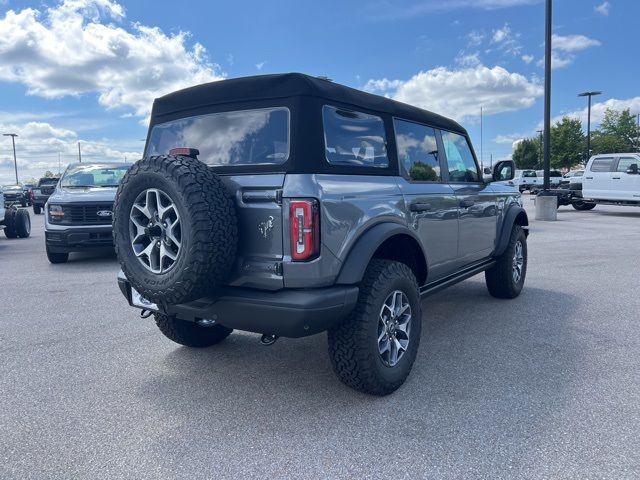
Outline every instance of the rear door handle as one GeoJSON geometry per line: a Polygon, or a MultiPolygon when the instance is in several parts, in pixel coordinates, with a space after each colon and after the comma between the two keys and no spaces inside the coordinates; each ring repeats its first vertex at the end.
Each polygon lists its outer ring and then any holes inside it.
{"type": "Polygon", "coordinates": [[[587,179],[592,179],[595,177],[584,177],[587,179]]]}
{"type": "Polygon", "coordinates": [[[410,211],[415,212],[423,212],[431,210],[432,208],[429,203],[416,202],[409,204],[409,207],[410,211]]]}
{"type": "Polygon", "coordinates": [[[475,206],[475,202],[471,200],[461,200],[459,203],[460,207],[464,208],[468,208],[473,206],[474,204],[475,206]]]}
{"type": "Polygon", "coordinates": [[[612,177],[612,179],[621,179],[621,177],[612,177]]]}

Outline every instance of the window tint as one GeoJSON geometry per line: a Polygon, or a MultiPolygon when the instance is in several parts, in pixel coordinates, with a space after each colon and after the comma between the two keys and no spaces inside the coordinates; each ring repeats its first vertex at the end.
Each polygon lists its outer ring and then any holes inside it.
{"type": "Polygon", "coordinates": [[[209,165],[245,165],[278,164],[285,162],[289,154],[289,111],[285,108],[264,109],[224,112],[185,118],[160,124],[153,127],[146,153],[147,156],[168,154],[171,149],[181,147],[198,149],[200,153],[198,159],[209,165]]]}
{"type": "Polygon", "coordinates": [[[384,168],[388,166],[388,160],[386,146],[386,139],[383,121],[380,117],[324,105],[323,110],[323,118],[326,158],[329,163],[339,165],[374,167],[384,168]]]}
{"type": "Polygon", "coordinates": [[[441,174],[438,156],[438,150],[435,133],[433,128],[411,122],[395,119],[394,124],[397,148],[398,152],[398,159],[411,180],[420,181],[437,181],[441,180],[441,174]]]}
{"type": "Polygon", "coordinates": [[[477,167],[468,143],[465,137],[455,133],[443,131],[442,136],[449,174],[451,182],[478,182],[480,178],[477,167]]]}
{"type": "Polygon", "coordinates": [[[627,169],[633,164],[638,164],[639,168],[640,166],[640,161],[637,159],[633,157],[621,157],[618,163],[617,172],[625,172],[626,174],[627,169]]]}
{"type": "Polygon", "coordinates": [[[526,171],[523,173],[523,177],[536,177],[536,172],[534,171],[526,171]]]}
{"type": "Polygon", "coordinates": [[[613,162],[613,158],[599,158],[594,160],[590,168],[590,171],[595,172],[610,172],[613,162]]]}

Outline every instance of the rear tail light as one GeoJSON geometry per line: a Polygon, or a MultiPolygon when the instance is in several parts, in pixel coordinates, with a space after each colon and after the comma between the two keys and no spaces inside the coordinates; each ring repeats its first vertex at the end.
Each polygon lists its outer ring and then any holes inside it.
{"type": "Polygon", "coordinates": [[[320,246],[319,211],[318,203],[316,200],[309,199],[305,200],[291,200],[290,205],[291,256],[294,261],[306,261],[314,258],[319,254],[320,246]]]}

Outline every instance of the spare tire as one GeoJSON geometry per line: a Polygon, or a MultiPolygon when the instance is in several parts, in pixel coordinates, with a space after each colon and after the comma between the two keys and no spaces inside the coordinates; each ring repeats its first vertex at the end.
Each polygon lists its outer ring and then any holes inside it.
{"type": "Polygon", "coordinates": [[[203,163],[190,157],[165,155],[145,158],[135,163],[124,176],[116,194],[113,223],[114,244],[122,270],[135,289],[144,297],[162,305],[182,303],[200,298],[224,282],[234,265],[238,241],[237,220],[234,201],[219,177],[203,163]]]}

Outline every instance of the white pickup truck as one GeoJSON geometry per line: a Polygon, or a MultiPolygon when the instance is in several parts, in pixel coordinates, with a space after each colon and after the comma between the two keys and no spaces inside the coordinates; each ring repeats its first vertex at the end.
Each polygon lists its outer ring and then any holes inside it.
{"type": "MultiPolygon", "coordinates": [[[[531,184],[529,188],[532,194],[537,194],[538,191],[543,189],[544,185],[544,170],[537,170],[534,177],[530,178],[531,184]]],[[[554,189],[559,187],[563,179],[561,171],[556,170],[550,170],[550,188],[554,189]]]]}
{"type": "Polygon", "coordinates": [[[640,153],[616,153],[614,154],[603,154],[592,156],[587,165],[582,181],[582,204],[587,207],[578,209],[592,209],[597,204],[606,204],[640,206],[640,153]]]}

